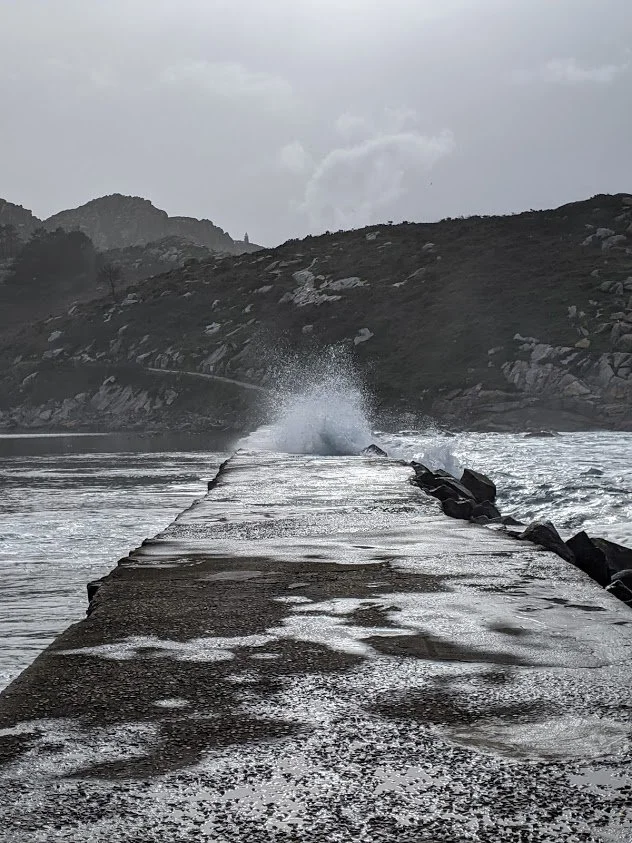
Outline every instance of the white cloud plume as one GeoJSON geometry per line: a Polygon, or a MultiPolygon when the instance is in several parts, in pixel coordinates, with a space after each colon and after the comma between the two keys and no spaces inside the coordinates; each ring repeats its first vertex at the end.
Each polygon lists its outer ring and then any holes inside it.
{"type": "Polygon", "coordinates": [[[346,141],[356,141],[367,137],[374,133],[374,126],[364,117],[347,112],[338,117],[334,125],[337,133],[346,141]]]}
{"type": "Polygon", "coordinates": [[[310,172],[313,168],[313,159],[298,140],[284,145],[279,152],[278,158],[280,167],[296,175],[302,175],[310,172]]]}
{"type": "Polygon", "coordinates": [[[455,148],[452,132],[445,131],[433,138],[411,131],[379,135],[352,146],[331,150],[316,167],[306,186],[301,208],[308,216],[313,227],[334,229],[364,226],[373,222],[376,212],[383,210],[405,194],[407,176],[427,170],[455,148]]]}
{"type": "Polygon", "coordinates": [[[281,76],[252,70],[237,62],[188,61],[167,68],[163,74],[163,80],[169,84],[194,86],[213,97],[224,99],[250,99],[266,108],[285,108],[294,101],[294,92],[289,82],[281,76]]]}

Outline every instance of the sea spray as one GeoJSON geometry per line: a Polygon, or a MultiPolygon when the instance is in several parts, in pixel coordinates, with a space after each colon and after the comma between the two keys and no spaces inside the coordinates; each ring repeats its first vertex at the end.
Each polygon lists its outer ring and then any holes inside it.
{"type": "Polygon", "coordinates": [[[381,433],[379,439],[379,443],[388,453],[393,458],[407,462],[414,461],[422,464],[433,470],[441,469],[450,473],[456,478],[460,478],[463,470],[462,460],[458,452],[460,441],[459,437],[447,437],[431,420],[425,419],[423,429],[400,431],[396,433],[381,433]]]}
{"type": "Polygon", "coordinates": [[[259,428],[239,442],[238,447],[255,450],[263,450],[296,454],[342,455],[357,454],[371,442],[370,410],[368,393],[354,367],[347,350],[333,346],[307,358],[285,357],[278,367],[277,383],[271,393],[269,411],[270,423],[259,428]]]}

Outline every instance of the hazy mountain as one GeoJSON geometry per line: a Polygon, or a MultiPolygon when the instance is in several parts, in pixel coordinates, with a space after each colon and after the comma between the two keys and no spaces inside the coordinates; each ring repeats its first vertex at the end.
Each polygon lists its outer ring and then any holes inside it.
{"type": "Polygon", "coordinates": [[[99,250],[117,249],[142,245],[169,237],[181,237],[213,250],[231,253],[240,253],[244,251],[254,251],[257,247],[235,242],[230,235],[208,220],[200,220],[190,217],[169,217],[166,212],[157,208],[148,200],[142,198],[114,194],[95,199],[75,209],[62,211],[45,220],[44,225],[49,231],[60,227],[66,230],[79,230],[85,233],[99,250]]]}

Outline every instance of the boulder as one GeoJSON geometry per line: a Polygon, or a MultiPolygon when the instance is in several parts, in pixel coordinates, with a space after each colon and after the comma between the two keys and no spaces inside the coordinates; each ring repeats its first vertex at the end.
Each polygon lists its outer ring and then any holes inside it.
{"type": "Polygon", "coordinates": [[[532,522],[519,536],[520,539],[530,541],[541,546],[546,549],[551,551],[569,562],[574,562],[575,558],[572,551],[561,538],[554,525],[550,522],[532,522]]]}
{"type": "Polygon", "coordinates": [[[626,570],[632,569],[632,549],[602,538],[594,537],[590,540],[604,555],[609,568],[612,574],[626,570]]]}
{"type": "Polygon", "coordinates": [[[472,493],[456,479],[449,477],[442,477],[434,487],[424,487],[425,491],[441,500],[452,499],[461,499],[470,500],[473,505],[476,501],[472,493]]]}
{"type": "Polygon", "coordinates": [[[614,247],[618,246],[622,246],[627,240],[627,235],[613,235],[607,238],[602,241],[602,250],[606,251],[614,247]]]}
{"type": "Polygon", "coordinates": [[[585,532],[581,531],[565,543],[574,556],[574,564],[602,586],[607,586],[611,579],[611,573],[604,553],[585,532]]]}
{"type": "Polygon", "coordinates": [[[623,352],[627,353],[632,352],[632,333],[628,333],[620,336],[616,343],[616,347],[619,352],[623,352]]]}
{"type": "Polygon", "coordinates": [[[435,472],[418,463],[413,464],[416,473],[414,482],[416,482],[419,486],[425,490],[433,489],[439,486],[446,480],[455,480],[455,478],[447,472],[440,469],[435,472]]]}
{"type": "Polygon", "coordinates": [[[492,520],[501,518],[501,513],[490,500],[486,500],[478,503],[473,507],[472,516],[474,518],[479,518],[483,517],[492,520]]]}
{"type": "Polygon", "coordinates": [[[379,457],[388,457],[387,453],[376,445],[372,443],[364,449],[362,450],[361,454],[363,455],[379,457]]]}
{"type": "Polygon", "coordinates": [[[495,501],[497,492],[494,482],[484,474],[465,468],[460,483],[467,488],[478,504],[488,501],[493,503],[495,501]]]}
{"type": "Polygon", "coordinates": [[[632,569],[626,569],[613,575],[611,583],[606,586],[606,590],[628,605],[632,607],[632,569]]]}
{"type": "Polygon", "coordinates": [[[472,516],[474,505],[472,499],[460,499],[448,498],[442,502],[442,509],[445,514],[451,517],[463,520],[469,520],[472,516]]]}

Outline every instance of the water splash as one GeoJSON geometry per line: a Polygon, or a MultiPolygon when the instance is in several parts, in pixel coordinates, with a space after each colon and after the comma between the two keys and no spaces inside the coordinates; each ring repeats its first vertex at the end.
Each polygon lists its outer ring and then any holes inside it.
{"type": "Polygon", "coordinates": [[[459,446],[459,438],[449,438],[430,421],[426,420],[423,429],[402,431],[392,434],[383,434],[380,438],[380,444],[388,453],[391,457],[409,462],[411,460],[422,464],[433,470],[443,469],[458,479],[462,474],[463,470],[462,462],[457,450],[459,446]]]}
{"type": "Polygon", "coordinates": [[[273,392],[270,409],[271,422],[259,428],[238,443],[238,447],[254,450],[263,450],[297,454],[331,455],[335,456],[356,454],[372,442],[369,418],[369,402],[367,393],[346,351],[336,347],[332,347],[307,360],[285,360],[281,367],[277,385],[273,392]]]}

